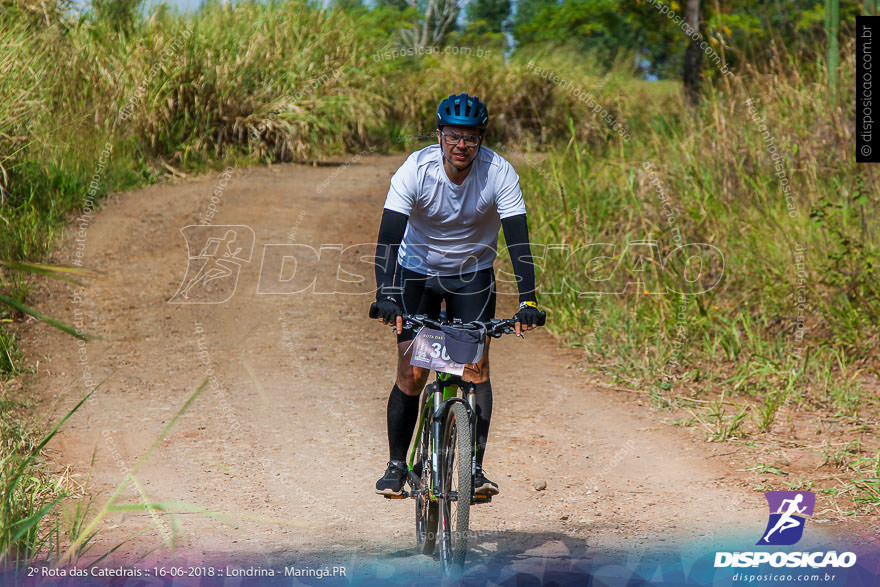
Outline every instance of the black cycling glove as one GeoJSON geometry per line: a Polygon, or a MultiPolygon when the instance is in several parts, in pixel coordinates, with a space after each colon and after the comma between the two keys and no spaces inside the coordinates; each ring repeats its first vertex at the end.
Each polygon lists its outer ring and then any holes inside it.
{"type": "Polygon", "coordinates": [[[402,308],[396,299],[389,296],[378,300],[378,301],[371,304],[370,313],[370,318],[380,318],[390,323],[394,323],[397,317],[403,314],[402,308]]]}
{"type": "Polygon", "coordinates": [[[546,319],[546,313],[538,309],[535,302],[528,301],[520,304],[519,311],[515,314],[514,319],[524,325],[529,326],[543,326],[546,319]]]}

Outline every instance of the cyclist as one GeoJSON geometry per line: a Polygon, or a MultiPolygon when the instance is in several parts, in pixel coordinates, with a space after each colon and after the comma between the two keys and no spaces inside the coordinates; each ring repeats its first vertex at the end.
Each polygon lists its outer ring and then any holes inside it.
{"type": "MultiPolygon", "coordinates": [[[[502,226],[518,284],[520,304],[515,328],[518,335],[535,327],[541,314],[537,306],[525,208],[517,174],[508,160],[482,145],[488,122],[488,109],[476,96],[452,95],[440,102],[436,115],[438,143],[412,153],[392,177],[380,225],[376,255],[376,270],[378,319],[397,330],[398,360],[396,380],[387,403],[387,423],[390,459],[385,474],[376,484],[376,492],[388,496],[401,495],[407,474],[405,459],[418,417],[419,397],[430,371],[410,364],[412,331],[403,332],[401,313],[423,313],[437,320],[442,300],[446,303],[447,319],[486,321],[494,317],[496,297],[493,266],[499,230],[502,226]]],[[[482,360],[464,371],[463,380],[476,383],[476,472],[473,489],[480,495],[497,495],[499,486],[485,476],[482,467],[492,410],[492,400],[487,339],[482,360]]]]}

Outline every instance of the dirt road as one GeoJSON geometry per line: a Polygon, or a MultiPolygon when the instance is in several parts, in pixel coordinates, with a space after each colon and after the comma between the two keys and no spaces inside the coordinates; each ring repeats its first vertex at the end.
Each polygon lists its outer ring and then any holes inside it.
{"type": "MultiPolygon", "coordinates": [[[[49,446],[99,506],[208,375],[215,378],[189,408],[123,493],[126,503],[176,503],[174,515],[135,510],[106,519],[95,553],[142,529],[146,531],[114,553],[116,560],[131,561],[158,545],[148,559],[176,557],[192,562],[239,558],[270,565],[322,555],[327,564],[368,560],[378,575],[411,565],[431,569],[435,561],[413,554],[413,503],[381,499],[372,491],[387,462],[385,408],[393,372],[395,344],[389,330],[366,318],[373,278],[358,255],[371,255],[374,238],[389,179],[404,157],[376,155],[340,166],[279,166],[250,169],[156,186],[110,198],[98,213],[71,227],[53,261],[82,264],[103,272],[81,292],[65,284],[43,284],[33,299],[45,310],[105,339],[82,344],[43,325],[28,323],[23,330],[23,348],[35,361],[36,373],[27,381],[48,417],[56,419],[97,384],[98,389],[49,446]],[[208,268],[222,277],[190,289],[185,300],[179,290],[189,262],[191,276],[204,264],[231,229],[237,238],[225,262],[208,268]],[[189,229],[190,250],[180,229],[206,220],[213,228],[189,229]],[[306,253],[325,246],[319,260],[306,253]]],[[[502,492],[491,504],[474,508],[472,567],[491,564],[510,568],[536,561],[572,564],[600,553],[636,553],[660,548],[710,550],[715,537],[743,535],[742,548],[752,545],[767,521],[763,495],[748,488],[730,462],[729,447],[695,442],[686,432],[666,425],[635,397],[600,387],[576,367],[578,353],[559,347],[549,335],[540,331],[523,341],[508,337],[492,343],[495,409],[485,467],[502,492]]],[[[512,314],[514,297],[502,295],[499,314],[512,314]]]]}

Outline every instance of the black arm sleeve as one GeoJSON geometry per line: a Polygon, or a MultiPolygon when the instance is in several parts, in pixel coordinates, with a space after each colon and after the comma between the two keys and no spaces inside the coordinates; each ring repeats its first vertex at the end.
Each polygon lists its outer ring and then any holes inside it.
{"type": "Polygon", "coordinates": [[[398,250],[403,237],[408,220],[408,215],[386,209],[384,209],[379,230],[375,259],[375,272],[377,287],[376,300],[390,295],[399,299],[400,292],[393,285],[394,275],[396,271],[398,250]]]}
{"type": "Polygon", "coordinates": [[[530,248],[526,215],[522,214],[502,219],[502,225],[506,242],[517,280],[520,303],[527,301],[536,301],[534,264],[530,248]]]}

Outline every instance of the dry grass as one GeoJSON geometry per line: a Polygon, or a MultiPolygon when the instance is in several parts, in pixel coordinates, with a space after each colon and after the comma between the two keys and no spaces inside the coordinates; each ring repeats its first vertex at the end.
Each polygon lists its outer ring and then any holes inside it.
{"type": "MultiPolygon", "coordinates": [[[[539,297],[553,312],[549,324],[574,345],[585,347],[591,362],[618,383],[651,393],[658,406],[697,409],[688,421],[710,428],[709,440],[741,440],[779,433],[785,409],[838,419],[842,442],[855,438],[853,430],[873,429],[880,414],[880,403],[870,387],[880,373],[880,282],[877,278],[877,260],[880,256],[880,218],[876,171],[869,165],[855,164],[853,151],[854,50],[844,49],[839,95],[833,96],[826,86],[821,66],[779,60],[766,71],[749,70],[741,77],[718,82],[697,111],[684,110],[679,99],[669,98],[664,107],[646,117],[624,149],[588,147],[575,137],[566,149],[548,157],[542,168],[526,169],[522,175],[526,192],[535,196],[530,208],[538,242],[567,243],[574,248],[592,243],[609,243],[570,255],[548,252],[541,271],[544,291],[560,292],[539,297]],[[686,242],[711,245],[676,258],[673,251],[686,242]]],[[[871,442],[863,447],[870,456],[880,447],[871,442]]]]}

